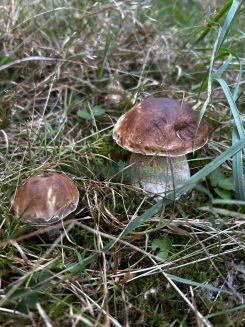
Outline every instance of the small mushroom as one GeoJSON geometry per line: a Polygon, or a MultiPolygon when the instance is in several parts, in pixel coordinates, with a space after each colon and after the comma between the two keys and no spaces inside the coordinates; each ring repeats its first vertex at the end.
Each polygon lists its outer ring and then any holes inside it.
{"type": "Polygon", "coordinates": [[[28,222],[35,226],[45,226],[59,221],[63,219],[75,210],[77,207],[79,199],[79,193],[77,188],[73,181],[68,177],[62,174],[51,172],[46,172],[41,175],[30,177],[23,185],[18,188],[12,197],[11,202],[14,210],[23,222],[28,222]]]}
{"type": "Polygon", "coordinates": [[[190,169],[185,155],[202,147],[207,142],[208,136],[208,125],[202,120],[198,127],[199,113],[195,111],[187,104],[173,99],[163,98],[149,98],[136,105],[119,119],[116,124],[113,131],[113,138],[120,146],[132,152],[130,162],[132,165],[132,181],[135,186],[142,187],[146,192],[159,197],[164,197],[166,193],[180,187],[184,182],[190,178],[190,169]]]}

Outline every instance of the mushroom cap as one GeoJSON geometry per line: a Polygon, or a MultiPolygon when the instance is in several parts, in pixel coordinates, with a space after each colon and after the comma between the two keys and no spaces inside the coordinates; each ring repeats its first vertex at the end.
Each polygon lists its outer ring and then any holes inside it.
{"type": "Polygon", "coordinates": [[[122,116],[115,125],[113,132],[113,138],[120,146],[132,152],[147,155],[170,156],[174,157],[184,155],[202,147],[207,142],[208,136],[208,125],[202,120],[198,128],[199,113],[195,111],[187,104],[173,99],[163,98],[149,98],[136,105],[122,116]]]}
{"type": "Polygon", "coordinates": [[[13,208],[18,216],[20,216],[21,220],[25,222],[29,222],[34,225],[45,225],[54,223],[64,218],[76,209],[79,201],[79,193],[77,188],[73,181],[65,175],[51,172],[46,172],[40,175],[28,178],[26,182],[16,190],[15,194],[12,197],[11,201],[13,208]]]}

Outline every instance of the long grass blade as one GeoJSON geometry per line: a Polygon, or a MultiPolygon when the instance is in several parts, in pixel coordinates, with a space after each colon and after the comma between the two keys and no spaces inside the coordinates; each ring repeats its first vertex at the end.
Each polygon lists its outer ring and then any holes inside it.
{"type": "Polygon", "coordinates": [[[230,313],[234,312],[238,310],[244,309],[245,308],[245,304],[244,304],[237,306],[230,309],[223,310],[218,312],[209,314],[204,317],[207,319],[221,315],[226,315],[230,313]]]}
{"type": "Polygon", "coordinates": [[[228,149],[207,165],[190,178],[183,186],[175,191],[170,193],[167,198],[159,201],[149,209],[139,216],[130,222],[127,226],[119,236],[127,235],[143,224],[149,219],[160,211],[164,203],[165,204],[172,203],[176,197],[178,197],[185,193],[194,187],[197,183],[208,175],[222,164],[228,159],[235,155],[238,152],[245,146],[245,138],[242,139],[228,149]]]}
{"type": "Polygon", "coordinates": [[[215,287],[209,284],[204,284],[194,281],[177,276],[170,274],[166,273],[166,274],[171,280],[188,285],[201,288],[204,289],[206,289],[217,292],[221,292],[231,294],[229,291],[226,291],[215,287]]]}
{"type": "Polygon", "coordinates": [[[234,206],[232,205],[245,206],[245,201],[238,200],[226,199],[212,199],[212,204],[227,205],[234,206]]]}
{"type": "Polygon", "coordinates": [[[226,3],[221,9],[210,22],[208,22],[207,26],[203,30],[201,34],[195,42],[195,45],[205,38],[205,36],[209,33],[212,28],[213,27],[217,25],[219,20],[224,16],[231,6],[232,4],[232,0],[230,0],[226,2],[226,3]]]}
{"type": "Polygon", "coordinates": [[[229,88],[227,84],[223,79],[217,78],[216,80],[218,81],[222,88],[225,94],[231,110],[235,123],[240,139],[243,139],[245,136],[245,132],[242,121],[241,117],[238,110],[235,102],[229,88]]]}
{"type": "Polygon", "coordinates": [[[239,72],[237,78],[236,85],[234,90],[233,97],[234,101],[236,101],[237,100],[240,86],[241,83],[242,73],[243,72],[241,62],[239,58],[237,57],[235,58],[238,60],[239,64],[239,72]]]}
{"type": "MultiPolygon", "coordinates": [[[[234,180],[235,188],[236,195],[239,200],[241,200],[245,201],[245,197],[244,180],[243,166],[242,151],[239,151],[238,153],[234,155],[232,162],[232,167],[234,180]]],[[[239,138],[236,126],[234,126],[232,133],[232,143],[235,144],[239,141],[239,138]]]]}
{"type": "Polygon", "coordinates": [[[226,60],[217,70],[217,71],[213,73],[213,76],[216,78],[220,78],[221,76],[226,70],[230,64],[232,62],[233,58],[232,54],[229,54],[228,58],[226,60]]]}
{"type": "MultiPolygon", "coordinates": [[[[239,139],[245,138],[245,132],[242,120],[234,99],[227,84],[224,80],[220,78],[216,78],[223,90],[225,94],[231,110],[234,120],[234,126],[232,136],[232,142],[233,144],[237,143],[239,139]]],[[[244,176],[243,169],[242,150],[234,156],[232,168],[233,168],[233,173],[235,184],[235,189],[237,198],[241,200],[245,200],[244,176]]],[[[237,95],[238,91],[238,87],[236,87],[235,96],[237,95]]]]}
{"type": "Polygon", "coordinates": [[[240,3],[238,0],[233,0],[232,4],[229,10],[227,15],[223,26],[220,34],[216,50],[216,54],[218,52],[221,46],[224,41],[227,34],[230,28],[232,22],[239,7],[240,3]]]}

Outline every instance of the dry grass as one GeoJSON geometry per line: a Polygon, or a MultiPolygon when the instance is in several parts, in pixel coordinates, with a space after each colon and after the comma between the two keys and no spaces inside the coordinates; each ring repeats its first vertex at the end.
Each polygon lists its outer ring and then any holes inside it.
{"type": "MultiPolygon", "coordinates": [[[[111,132],[116,119],[137,101],[148,96],[167,96],[185,100],[199,110],[207,96],[207,88],[201,84],[206,75],[216,34],[213,30],[197,45],[193,45],[198,35],[218,10],[210,9],[203,18],[203,8],[198,2],[186,1],[137,1],[30,1],[4,0],[0,6],[1,42],[0,62],[0,200],[0,318],[1,326],[233,326],[243,326],[244,280],[244,203],[231,203],[235,198],[234,191],[214,185],[215,175],[209,176],[191,192],[155,215],[139,228],[125,237],[119,237],[130,222],[150,208],[156,202],[142,191],[130,185],[128,164],[129,154],[113,143],[111,132]],[[34,231],[23,225],[10,209],[10,198],[14,191],[27,177],[49,169],[65,172],[75,180],[80,192],[79,209],[63,224],[51,228],[60,228],[60,237],[50,245],[43,230],[34,231]],[[160,261],[151,244],[160,238],[170,243],[166,260],[160,261]],[[227,204],[215,205],[211,202],[222,195],[227,198],[227,204]]],[[[214,85],[212,102],[207,111],[206,118],[210,126],[210,140],[207,147],[188,157],[193,174],[231,145],[232,121],[225,97],[218,85],[214,85]]],[[[224,46],[243,60],[242,18],[238,15],[224,46]]],[[[235,62],[224,74],[231,88],[239,68],[235,62]]],[[[231,177],[231,159],[221,166],[222,177],[231,177]]],[[[238,102],[243,115],[244,97],[241,91],[238,102]]],[[[216,62],[216,66],[225,59],[221,56],[216,62]]]]}

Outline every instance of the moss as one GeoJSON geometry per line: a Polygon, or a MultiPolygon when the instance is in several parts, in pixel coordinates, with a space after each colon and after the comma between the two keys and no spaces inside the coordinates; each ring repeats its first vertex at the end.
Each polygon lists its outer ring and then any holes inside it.
{"type": "Polygon", "coordinates": [[[0,314],[0,322],[2,326],[13,326],[18,327],[31,326],[31,324],[30,320],[25,318],[19,317],[16,319],[15,315],[12,316],[8,313],[5,314],[1,313],[0,314]]]}
{"type": "MultiPolygon", "coordinates": [[[[130,153],[113,142],[112,129],[117,119],[135,103],[150,96],[160,96],[181,99],[183,94],[185,99],[199,110],[206,99],[207,81],[210,59],[217,33],[215,26],[223,24],[227,11],[218,17],[218,11],[202,9],[204,1],[157,1],[121,1],[118,7],[111,1],[81,1],[56,0],[41,2],[31,2],[26,6],[15,0],[15,6],[3,6],[0,16],[4,48],[0,55],[1,66],[0,105],[1,152],[0,157],[0,246],[1,286],[4,294],[18,284],[18,293],[2,306],[31,312],[35,325],[41,326],[43,321],[35,306],[38,300],[55,327],[69,326],[74,322],[71,313],[84,317],[93,325],[104,326],[106,318],[100,307],[106,310],[107,294],[109,299],[109,314],[124,325],[127,314],[130,326],[195,327],[195,316],[185,302],[160,273],[131,280],[126,279],[154,268],[153,262],[136,247],[152,253],[151,243],[168,235],[173,243],[166,261],[158,264],[169,264],[167,272],[176,276],[201,283],[211,283],[219,277],[202,246],[204,244],[218,269],[227,277],[226,262],[233,261],[238,263],[245,258],[242,250],[224,255],[222,251],[227,249],[236,250],[236,246],[244,241],[235,218],[222,226],[222,234],[207,225],[206,220],[211,221],[211,214],[201,212],[198,208],[210,203],[210,193],[215,195],[210,177],[201,182],[203,187],[186,194],[175,203],[169,204],[162,213],[165,227],[159,225],[160,214],[156,214],[124,239],[128,245],[120,243],[120,238],[104,256],[98,251],[110,241],[106,237],[85,230],[77,225],[65,235],[60,244],[50,244],[43,235],[22,239],[30,231],[10,209],[10,199],[17,185],[28,177],[46,169],[52,169],[71,174],[77,183],[80,193],[79,208],[72,217],[94,229],[96,233],[101,231],[112,237],[118,236],[136,216],[143,214],[155,204],[154,198],[145,198],[145,193],[133,187],[128,166],[130,153]],[[108,102],[108,85],[112,80],[121,84],[122,97],[118,105],[108,102]],[[129,271],[125,278],[115,277],[118,271],[129,271]],[[208,32],[196,43],[202,32],[208,32]],[[32,60],[37,56],[48,60],[32,60]],[[104,290],[107,281],[108,295],[104,290]],[[92,109],[94,116],[88,114],[92,109]]],[[[233,123],[225,94],[214,84],[211,104],[205,114],[210,127],[210,145],[188,156],[193,173],[197,172],[221,152],[230,146],[233,123]]],[[[243,54],[241,32],[245,21],[240,14],[244,8],[243,4],[239,13],[233,20],[233,26],[214,60],[215,69],[228,60],[230,48],[233,56],[243,54]]],[[[203,290],[193,288],[198,309],[203,315],[227,309],[231,297],[222,294],[211,304],[203,290]]],[[[213,325],[235,327],[243,323],[242,309],[230,314],[224,314],[211,318],[213,325]]],[[[33,323],[16,315],[6,315],[0,312],[0,325],[29,326],[33,323]]],[[[238,66],[233,61],[222,75],[229,86],[235,85],[238,66]]],[[[177,286],[190,298],[190,285],[176,281],[177,286]]],[[[226,178],[231,174],[230,160],[221,166],[226,178]]],[[[236,104],[242,106],[242,98],[239,93],[236,104]]],[[[241,208],[228,206],[232,210],[241,212],[241,208]]],[[[84,327],[86,323],[79,321],[76,326],[84,327]]]]}
{"type": "Polygon", "coordinates": [[[182,300],[176,294],[175,290],[168,286],[168,282],[158,274],[157,275],[136,280],[125,285],[125,291],[127,295],[128,305],[132,303],[132,307],[129,313],[130,316],[134,316],[135,326],[167,326],[175,319],[183,320],[183,318],[188,312],[188,308],[184,306],[182,300]]]}

